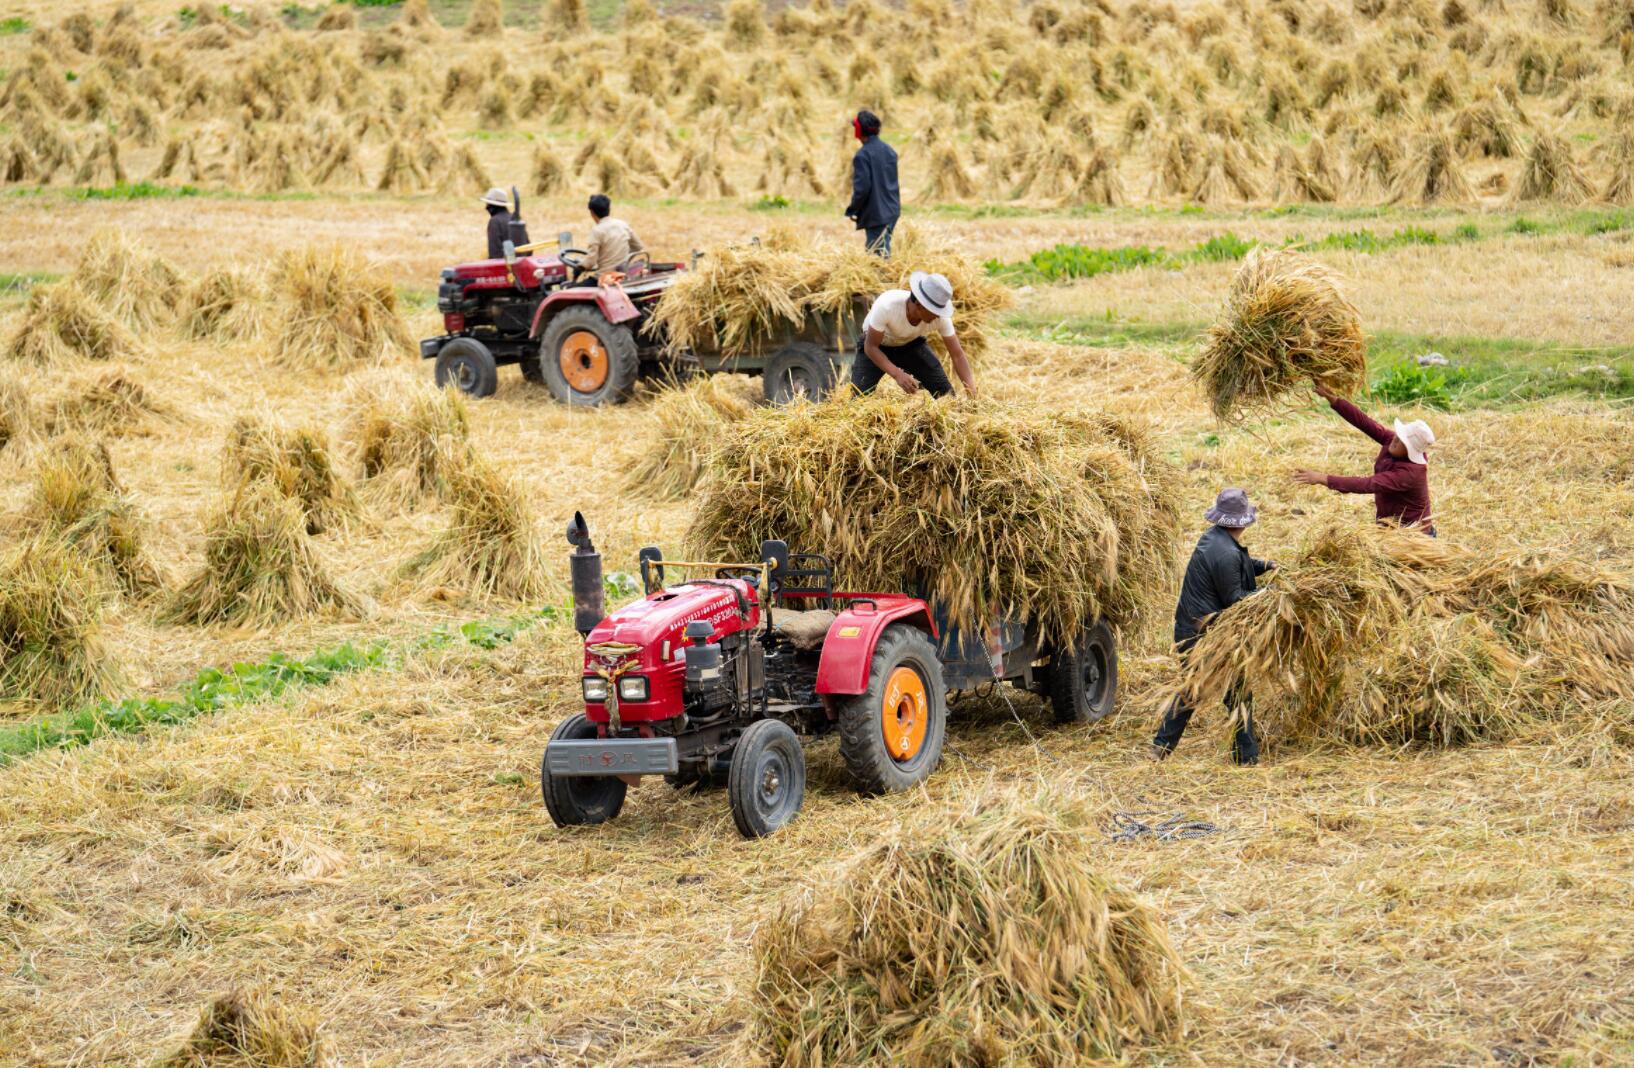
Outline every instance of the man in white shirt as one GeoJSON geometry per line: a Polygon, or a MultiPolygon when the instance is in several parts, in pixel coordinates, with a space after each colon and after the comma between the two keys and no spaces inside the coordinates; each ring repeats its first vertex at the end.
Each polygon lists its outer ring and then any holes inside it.
{"type": "Polygon", "coordinates": [[[952,288],[946,276],[913,271],[907,290],[891,290],[879,295],[863,322],[852,365],[852,385],[861,393],[870,393],[887,375],[909,395],[923,388],[935,397],[953,393],[953,387],[942,366],[926,339],[933,331],[942,338],[967,395],[974,396],[976,392],[968,360],[952,325],[952,288]]]}

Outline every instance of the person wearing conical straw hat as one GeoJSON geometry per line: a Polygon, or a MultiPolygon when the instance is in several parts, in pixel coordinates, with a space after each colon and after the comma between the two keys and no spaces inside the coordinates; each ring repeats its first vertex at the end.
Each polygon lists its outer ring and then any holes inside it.
{"type": "Polygon", "coordinates": [[[891,377],[909,395],[923,389],[935,397],[953,393],[952,383],[926,339],[933,331],[942,339],[967,394],[974,396],[976,391],[970,366],[952,323],[953,291],[950,281],[941,274],[914,271],[910,276],[908,289],[888,290],[875,300],[860,329],[853,358],[851,381],[858,393],[870,393],[884,377],[891,377]]]}
{"type": "Polygon", "coordinates": [[[1373,494],[1377,521],[1420,530],[1434,538],[1435,532],[1431,512],[1426,452],[1435,442],[1435,435],[1424,421],[1395,422],[1393,431],[1367,416],[1354,404],[1319,384],[1313,383],[1315,390],[1343,419],[1381,445],[1372,476],[1341,476],[1300,469],[1293,476],[1296,481],[1309,485],[1322,485],[1339,493],[1373,494]]]}
{"type": "MultiPolygon", "coordinates": [[[[1211,525],[1200,538],[1187,565],[1174,618],[1174,642],[1182,664],[1213,616],[1256,591],[1256,577],[1276,568],[1274,563],[1252,557],[1242,543],[1243,532],[1257,520],[1257,511],[1242,488],[1227,488],[1220,490],[1215,503],[1203,516],[1211,525]]],[[[1259,747],[1251,716],[1251,696],[1239,681],[1224,694],[1226,708],[1243,712],[1233,742],[1233,759],[1239,766],[1258,763],[1259,747]]],[[[1184,692],[1173,697],[1153,739],[1150,756],[1160,762],[1174,751],[1195,710],[1195,702],[1184,692]]]]}

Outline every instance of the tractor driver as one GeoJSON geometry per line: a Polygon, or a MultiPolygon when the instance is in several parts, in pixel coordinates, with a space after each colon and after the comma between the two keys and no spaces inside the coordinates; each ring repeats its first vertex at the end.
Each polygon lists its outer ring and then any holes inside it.
{"type": "Polygon", "coordinates": [[[586,245],[577,285],[595,285],[600,276],[606,272],[624,270],[628,262],[635,254],[645,251],[645,247],[626,222],[610,216],[611,203],[607,195],[598,193],[589,198],[588,209],[594,221],[586,245]]]}
{"type": "Polygon", "coordinates": [[[889,376],[909,395],[924,387],[933,397],[953,393],[953,386],[925,338],[934,330],[943,341],[968,396],[976,395],[971,368],[952,324],[952,287],[946,276],[916,271],[911,274],[908,289],[886,291],[877,298],[862,324],[852,365],[852,385],[861,393],[871,393],[883,377],[889,376]]]}

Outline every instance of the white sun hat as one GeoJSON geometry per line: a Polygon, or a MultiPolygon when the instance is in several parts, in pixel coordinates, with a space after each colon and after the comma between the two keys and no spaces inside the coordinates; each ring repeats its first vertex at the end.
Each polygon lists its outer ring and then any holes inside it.
{"type": "Polygon", "coordinates": [[[951,284],[944,275],[915,271],[910,276],[909,289],[916,301],[928,311],[939,318],[947,316],[950,312],[953,293],[951,284]]]}
{"type": "Polygon", "coordinates": [[[1426,463],[1425,451],[1435,443],[1435,437],[1429,426],[1422,419],[1406,423],[1396,420],[1394,424],[1394,431],[1397,438],[1402,441],[1411,462],[1422,465],[1426,463]]]}
{"type": "Polygon", "coordinates": [[[495,187],[490,189],[482,196],[482,203],[508,209],[510,205],[509,195],[502,189],[495,187]]]}

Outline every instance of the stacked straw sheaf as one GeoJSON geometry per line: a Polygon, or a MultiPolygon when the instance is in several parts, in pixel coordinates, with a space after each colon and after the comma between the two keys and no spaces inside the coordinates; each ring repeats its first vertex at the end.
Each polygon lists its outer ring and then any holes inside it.
{"type": "Polygon", "coordinates": [[[1354,394],[1366,384],[1366,346],[1358,312],[1342,292],[1335,273],[1301,253],[1260,247],[1251,250],[1234,278],[1222,320],[1209,330],[1203,351],[1193,365],[1193,374],[1207,395],[1215,416],[1223,420],[1241,420],[1249,410],[1274,411],[1288,393],[1313,381],[1340,395],[1354,394]]]}
{"type": "Polygon", "coordinates": [[[1185,973],[1160,916],[1140,899],[1096,873],[1094,860],[1102,837],[1082,804],[1069,796],[1042,792],[980,795],[959,812],[935,809],[864,852],[837,874],[824,873],[762,928],[755,939],[757,1035],[776,1063],[791,1068],[874,1063],[955,1066],[1084,1064],[1118,1057],[1133,1048],[1174,1039],[1183,1028],[1182,989],[1185,973]]]}
{"type": "Polygon", "coordinates": [[[1120,627],[1136,626],[1172,592],[1178,524],[1178,476],[1139,426],[1111,415],[1061,416],[1018,406],[878,395],[754,412],[737,422],[711,457],[687,542],[710,559],[753,559],[763,538],[784,538],[795,552],[821,552],[833,558],[839,583],[849,589],[919,591],[961,625],[985,625],[996,616],[1036,622],[1045,640],[1070,645],[1100,617],[1120,627]]]}
{"type": "Polygon", "coordinates": [[[947,275],[954,289],[954,326],[966,351],[976,356],[987,348],[989,317],[1013,302],[1009,289],[987,278],[981,266],[952,245],[939,240],[908,224],[896,236],[892,258],[887,261],[856,246],[811,240],[787,230],[773,232],[763,244],[722,246],[708,251],[695,270],[682,275],[664,294],[646,328],[673,349],[739,354],[790,329],[799,329],[812,316],[839,316],[842,320],[841,343],[848,345],[856,330],[855,319],[881,291],[906,286],[911,273],[920,270],[947,275]]]}
{"type": "Polygon", "coordinates": [[[1242,678],[1259,699],[1255,718],[1270,736],[1291,739],[1331,738],[1359,744],[1448,746],[1509,736],[1528,724],[1594,701],[1634,698],[1634,581],[1590,563],[1525,553],[1510,555],[1470,551],[1409,530],[1329,527],[1319,532],[1296,561],[1276,571],[1265,589],[1220,613],[1187,658],[1179,687],[1200,699],[1218,698],[1233,679],[1242,678]]]}
{"type": "Polygon", "coordinates": [[[746,376],[716,375],[700,378],[680,388],[663,390],[652,404],[652,420],[657,427],[652,445],[638,455],[625,478],[629,491],[658,500],[680,500],[695,488],[703,476],[709,456],[728,428],[754,410],[762,394],[760,382],[746,376]]]}

